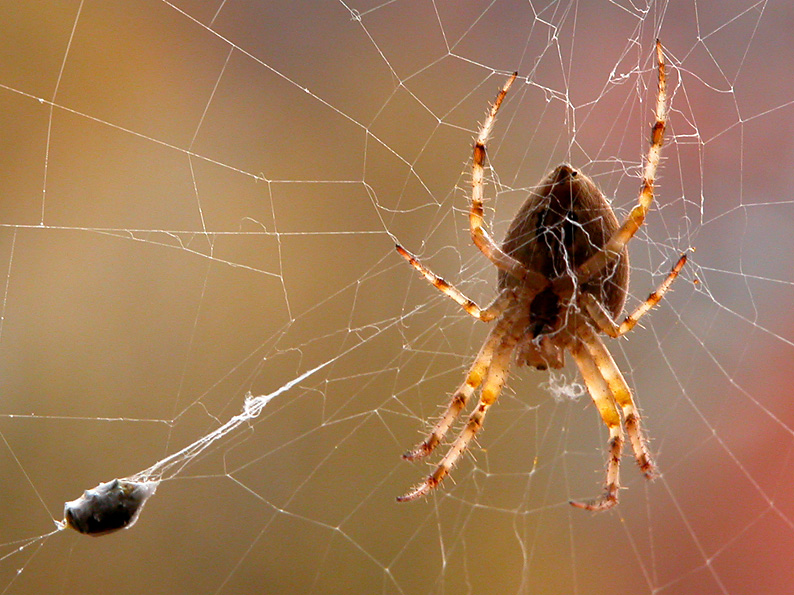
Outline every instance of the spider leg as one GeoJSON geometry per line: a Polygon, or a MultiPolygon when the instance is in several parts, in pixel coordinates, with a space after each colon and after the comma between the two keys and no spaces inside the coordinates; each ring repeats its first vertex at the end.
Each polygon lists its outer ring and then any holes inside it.
{"type": "Polygon", "coordinates": [[[619,337],[632,330],[642,316],[659,303],[677,277],[687,260],[687,255],[683,254],[665,279],[654,292],[618,325],[611,317],[600,302],[590,293],[581,293],[581,298],[591,318],[601,331],[613,338],[619,337]]]}
{"type": "Polygon", "coordinates": [[[623,376],[610,353],[597,334],[588,325],[584,325],[579,335],[608,386],[616,402],[622,409],[624,420],[624,425],[632,446],[637,464],[647,479],[654,479],[657,475],[656,467],[652,459],[642,432],[640,416],[630,390],[623,376]]]}
{"type": "Polygon", "coordinates": [[[486,142],[493,128],[497,113],[505,96],[517,77],[517,73],[513,73],[508,79],[491,106],[487,116],[480,129],[474,145],[472,172],[472,193],[469,220],[472,240],[478,248],[494,265],[519,280],[529,279],[532,285],[541,289],[547,285],[548,281],[543,275],[528,270],[524,265],[501,249],[484,227],[484,208],[483,204],[484,166],[486,155],[486,142]]]}
{"type": "Polygon", "coordinates": [[[410,264],[429,282],[440,291],[452,299],[473,317],[486,322],[493,320],[503,312],[509,302],[510,292],[504,289],[491,304],[484,309],[479,307],[476,303],[451,284],[425,267],[418,259],[399,244],[396,244],[396,250],[410,264]]]}
{"type": "Polygon", "coordinates": [[[620,416],[610,388],[592,356],[582,343],[576,343],[570,350],[584,380],[590,395],[599,412],[602,419],[609,429],[609,438],[608,443],[609,455],[604,493],[597,499],[586,501],[569,501],[574,507],[595,511],[607,510],[617,504],[618,500],[620,460],[624,441],[620,416]]]}
{"type": "Polygon", "coordinates": [[[658,90],[655,114],[655,123],[651,130],[650,145],[645,164],[642,187],[639,196],[637,205],[632,209],[620,227],[610,238],[604,247],[579,266],[576,272],[579,283],[583,283],[595,276],[609,264],[620,256],[628,242],[642,225],[654,197],[654,182],[662,148],[666,123],[666,78],[664,57],[661,42],[657,39],[656,48],[658,67],[658,90]]]}
{"type": "Polygon", "coordinates": [[[517,341],[509,335],[503,338],[500,345],[496,349],[481,390],[479,402],[476,408],[470,415],[466,424],[446,454],[435,469],[426,479],[403,496],[397,498],[398,502],[412,501],[428,494],[437,487],[455,465],[460,457],[465,451],[482,426],[484,418],[489,408],[497,399],[507,378],[511,357],[517,341]]]}
{"type": "Polygon", "coordinates": [[[458,417],[475,391],[482,383],[484,378],[490,367],[494,351],[501,342],[504,336],[507,324],[503,318],[491,331],[477,356],[469,369],[464,381],[453,394],[446,409],[441,417],[425,440],[412,450],[402,455],[405,460],[415,460],[430,454],[443,438],[451,426],[458,417]]]}

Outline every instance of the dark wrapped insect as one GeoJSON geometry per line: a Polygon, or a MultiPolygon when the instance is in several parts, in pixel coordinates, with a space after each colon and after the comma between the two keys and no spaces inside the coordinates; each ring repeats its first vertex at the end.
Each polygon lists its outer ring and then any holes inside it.
{"type": "Polygon", "coordinates": [[[64,524],[81,533],[93,536],[105,535],[134,525],[146,501],[155,493],[158,483],[153,481],[141,482],[125,479],[115,479],[109,482],[100,484],[93,489],[85,491],[80,498],[66,503],[64,507],[64,524]]]}

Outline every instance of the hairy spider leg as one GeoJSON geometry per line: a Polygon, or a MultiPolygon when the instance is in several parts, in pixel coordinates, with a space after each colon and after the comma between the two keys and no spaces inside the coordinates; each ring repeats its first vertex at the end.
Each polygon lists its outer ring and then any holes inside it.
{"type": "Polygon", "coordinates": [[[613,338],[618,338],[633,329],[639,319],[659,303],[677,277],[687,260],[687,255],[683,254],[679,259],[663,282],[631,314],[627,315],[621,324],[617,324],[603,306],[592,294],[584,293],[580,296],[593,321],[601,331],[613,338]]]}
{"type": "Polygon", "coordinates": [[[579,284],[583,283],[595,276],[609,264],[621,255],[626,245],[642,225],[654,197],[654,182],[663,144],[666,121],[666,80],[664,56],[661,43],[657,38],[656,49],[658,68],[658,90],[655,114],[655,119],[650,138],[650,145],[645,165],[642,185],[637,204],[630,212],[618,230],[614,233],[603,247],[578,267],[576,274],[579,284]]]}
{"type": "Polygon", "coordinates": [[[446,409],[441,417],[425,440],[412,450],[405,453],[402,457],[407,460],[415,460],[430,454],[441,441],[459,415],[465,408],[470,398],[481,384],[491,364],[494,351],[501,342],[509,325],[503,319],[492,329],[474,361],[468,370],[465,380],[453,394],[446,409]]]}
{"type": "Polygon", "coordinates": [[[472,193],[469,218],[471,236],[474,243],[478,248],[495,266],[520,280],[525,280],[530,287],[542,289],[549,285],[549,280],[541,274],[528,270],[524,265],[501,249],[484,227],[484,207],[483,203],[484,189],[484,165],[486,157],[486,142],[492,131],[498,111],[508,91],[517,77],[515,71],[508,79],[500,91],[490,109],[485,120],[481,126],[474,146],[472,172],[472,193]]]}
{"type": "Polygon", "coordinates": [[[578,342],[569,348],[584,380],[590,395],[609,431],[608,450],[609,454],[604,492],[599,498],[586,501],[570,501],[571,504],[579,508],[595,511],[602,511],[610,508],[618,503],[619,477],[619,469],[624,440],[621,424],[620,414],[615,403],[612,392],[592,356],[585,345],[578,342]]]}
{"type": "Polygon", "coordinates": [[[649,452],[646,441],[642,433],[640,414],[633,399],[630,389],[610,353],[596,333],[588,326],[584,324],[580,337],[608,386],[615,400],[622,409],[625,429],[631,442],[637,464],[647,479],[652,479],[656,477],[657,471],[649,452]]]}
{"type": "Polygon", "coordinates": [[[482,426],[484,418],[489,408],[497,399],[508,376],[511,359],[517,340],[509,334],[504,337],[495,352],[482,387],[479,401],[476,408],[470,415],[466,424],[446,454],[432,473],[421,483],[402,496],[396,499],[400,502],[411,501],[426,495],[436,488],[452,469],[482,426]]]}
{"type": "Polygon", "coordinates": [[[396,251],[410,264],[429,282],[440,291],[460,305],[465,311],[475,318],[485,322],[489,322],[497,317],[504,311],[510,300],[510,294],[509,290],[503,290],[491,304],[484,309],[479,307],[475,302],[466,296],[453,285],[424,266],[415,256],[400,245],[396,243],[396,251]]]}

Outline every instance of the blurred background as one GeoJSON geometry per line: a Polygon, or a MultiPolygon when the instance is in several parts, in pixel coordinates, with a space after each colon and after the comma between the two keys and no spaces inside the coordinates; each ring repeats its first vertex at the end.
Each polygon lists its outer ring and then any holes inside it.
{"type": "Polygon", "coordinates": [[[0,509],[0,593],[726,593],[791,593],[794,538],[792,361],[794,334],[793,78],[794,8],[787,0],[711,2],[387,2],[107,1],[0,3],[0,509]],[[636,201],[655,97],[654,40],[660,37],[667,55],[670,116],[655,205],[631,246],[631,308],[661,281],[682,251],[695,250],[673,289],[627,338],[607,342],[643,410],[647,434],[663,475],[649,484],[626,456],[620,506],[597,516],[568,506],[568,499],[596,496],[603,481],[606,431],[570,367],[555,375],[516,368],[476,445],[438,492],[424,501],[399,505],[394,501],[431,468],[399,459],[420,438],[458,384],[488,331],[421,279],[392,250],[396,239],[483,305],[493,297],[496,272],[471,244],[466,219],[472,136],[509,71],[521,74],[502,109],[489,148],[487,220],[499,238],[534,184],[557,163],[568,160],[594,178],[622,217],[636,201]],[[166,476],[133,529],[97,539],[53,530],[66,502],[104,481],[133,475],[207,434],[242,410],[245,394],[270,394],[321,364],[317,371],[273,399],[260,416],[166,476]]]}

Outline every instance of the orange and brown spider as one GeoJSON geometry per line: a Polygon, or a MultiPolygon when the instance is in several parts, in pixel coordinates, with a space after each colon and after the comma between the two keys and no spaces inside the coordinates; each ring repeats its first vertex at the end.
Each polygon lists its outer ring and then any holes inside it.
{"type": "Polygon", "coordinates": [[[566,164],[559,165],[539,183],[516,215],[500,248],[483,227],[483,189],[485,146],[501,104],[517,75],[513,73],[499,93],[481,127],[474,146],[470,216],[470,230],[474,243],[498,269],[498,295],[492,304],[483,309],[442,278],[434,274],[398,243],[397,251],[432,284],[478,320],[496,322],[460,387],[455,391],[443,415],[425,440],[403,457],[412,461],[430,454],[441,441],[477,389],[481,387],[479,401],[466,424],[432,474],[397,501],[411,501],[432,492],[450,472],[482,426],[485,415],[502,390],[512,361],[541,370],[564,366],[564,351],[569,350],[609,433],[606,479],[603,495],[591,501],[572,501],[573,506],[596,511],[609,509],[618,502],[620,460],[624,443],[623,426],[628,434],[637,463],[647,479],[655,478],[656,470],[641,429],[640,416],[627,383],[598,334],[602,332],[616,339],[631,330],[640,318],[662,299],[687,260],[683,254],[660,286],[619,324],[614,321],[622,312],[628,290],[629,272],[627,244],[643,223],[653,199],[653,189],[666,123],[666,80],[662,45],[657,39],[658,89],[654,120],[638,203],[620,225],[605,197],[590,178],[566,164]]]}

